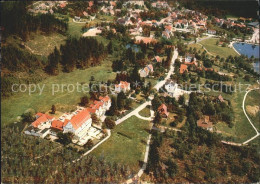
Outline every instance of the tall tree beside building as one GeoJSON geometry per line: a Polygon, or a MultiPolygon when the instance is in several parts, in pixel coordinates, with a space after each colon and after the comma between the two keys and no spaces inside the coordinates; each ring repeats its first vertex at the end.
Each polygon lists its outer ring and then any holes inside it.
{"type": "Polygon", "coordinates": [[[55,114],[56,110],[56,106],[54,105],[52,105],[51,109],[51,113],[54,114],[55,114]]]}

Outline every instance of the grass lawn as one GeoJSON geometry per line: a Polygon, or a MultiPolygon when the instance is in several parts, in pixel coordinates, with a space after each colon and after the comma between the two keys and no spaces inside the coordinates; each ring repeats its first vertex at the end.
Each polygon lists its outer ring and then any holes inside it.
{"type": "Polygon", "coordinates": [[[150,112],[150,108],[147,107],[143,109],[144,110],[139,111],[139,115],[143,116],[144,117],[150,117],[151,116],[150,112]]]}
{"type": "Polygon", "coordinates": [[[144,157],[146,143],[148,136],[149,122],[139,119],[135,116],[130,117],[130,118],[118,125],[113,129],[111,137],[97,148],[91,154],[99,157],[103,157],[111,162],[114,162],[129,166],[132,170],[133,168],[136,172],[140,168],[139,161],[142,161],[144,157]]]}
{"type": "Polygon", "coordinates": [[[190,48],[194,49],[192,48],[196,48],[198,52],[200,49],[201,53],[204,52],[204,49],[202,48],[203,47],[195,43],[192,44],[189,44],[188,46],[188,50],[190,48]]]}
{"type": "Polygon", "coordinates": [[[69,18],[68,27],[68,34],[72,36],[73,37],[81,37],[82,34],[81,29],[85,24],[86,23],[77,23],[73,22],[73,19],[71,18],[69,18]]]}
{"type": "Polygon", "coordinates": [[[80,84],[89,83],[91,76],[95,76],[94,77],[96,81],[103,81],[112,80],[116,77],[116,73],[112,72],[111,64],[111,58],[106,58],[101,66],[93,67],[83,70],[76,70],[70,73],[61,73],[57,76],[52,76],[41,82],[38,85],[42,87],[44,84],[45,86],[41,95],[39,95],[39,90],[29,96],[28,91],[24,93],[18,93],[14,95],[7,99],[2,99],[1,106],[2,114],[1,118],[2,122],[2,125],[16,121],[17,117],[21,115],[26,109],[32,108],[37,111],[44,112],[50,110],[52,104],[56,105],[57,111],[65,111],[69,110],[74,109],[77,104],[80,100],[83,95],[82,89],[79,85],[79,92],[76,90],[74,92],[70,92],[64,87],[63,93],[61,85],[64,84],[64,86],[70,84],[74,84],[75,90],[77,82],[80,84]],[[58,84],[58,85],[61,91],[52,95],[52,88],[53,84],[58,84]]]}
{"type": "MultiPolygon", "coordinates": [[[[230,98],[231,103],[234,113],[234,122],[233,120],[234,126],[230,129],[226,123],[219,122],[216,126],[215,126],[217,130],[221,131],[224,137],[228,136],[232,136],[233,137],[235,142],[243,142],[247,140],[255,135],[255,131],[251,125],[248,121],[243,111],[242,106],[243,99],[245,94],[245,90],[247,86],[243,85],[241,87],[241,92],[238,91],[231,95],[223,95],[226,93],[221,93],[221,94],[225,99],[225,97],[230,98]]],[[[238,79],[236,83],[240,82],[241,84],[245,84],[247,83],[242,80],[244,79],[238,79]]]]}
{"type": "Polygon", "coordinates": [[[249,117],[254,124],[258,131],[260,130],[260,114],[259,107],[260,91],[258,90],[254,90],[250,92],[249,92],[245,101],[245,105],[246,111],[249,117]]]}
{"type": "Polygon", "coordinates": [[[106,21],[113,21],[114,19],[114,17],[113,16],[105,15],[100,15],[99,13],[98,18],[96,18],[92,21],[89,23],[95,25],[95,24],[100,23],[106,21]]]}
{"type": "Polygon", "coordinates": [[[60,34],[56,33],[51,33],[50,35],[46,35],[38,33],[37,34],[33,33],[32,34],[31,39],[30,39],[26,42],[25,43],[26,48],[31,52],[34,54],[39,55],[47,56],[52,52],[55,47],[59,48],[61,44],[65,43],[65,41],[66,37],[60,34]]]}
{"type": "Polygon", "coordinates": [[[216,43],[217,40],[220,40],[217,38],[209,38],[211,39],[207,39],[200,42],[199,43],[203,45],[209,52],[213,54],[218,55],[221,57],[228,57],[230,55],[234,56],[238,56],[238,55],[233,49],[226,47],[217,46],[216,43]]]}
{"type": "Polygon", "coordinates": [[[147,82],[151,82],[152,86],[155,86],[158,82],[158,80],[153,78],[146,78],[145,81],[147,82]]]}

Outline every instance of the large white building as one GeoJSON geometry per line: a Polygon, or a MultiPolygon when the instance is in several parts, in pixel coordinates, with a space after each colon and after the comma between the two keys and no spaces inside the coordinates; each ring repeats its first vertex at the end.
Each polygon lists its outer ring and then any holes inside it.
{"type": "Polygon", "coordinates": [[[171,80],[167,80],[165,85],[165,89],[166,89],[169,95],[169,96],[173,97],[174,95],[174,94],[178,88],[178,84],[175,82],[171,80]]]}

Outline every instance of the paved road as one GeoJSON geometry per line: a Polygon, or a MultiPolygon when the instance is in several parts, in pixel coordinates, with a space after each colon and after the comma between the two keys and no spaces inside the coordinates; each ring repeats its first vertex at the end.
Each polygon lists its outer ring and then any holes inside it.
{"type": "MultiPolygon", "coordinates": [[[[141,177],[147,166],[148,156],[149,156],[150,144],[151,139],[152,135],[150,133],[147,141],[146,148],[146,149],[144,157],[144,161],[142,162],[144,162],[142,167],[134,177],[127,180],[125,183],[129,184],[131,183],[135,183],[136,180],[141,177]]],[[[152,126],[150,127],[153,127],[153,123],[152,126]]]]}
{"type": "Polygon", "coordinates": [[[249,92],[253,90],[259,89],[260,88],[256,88],[248,90],[244,96],[243,102],[242,105],[243,111],[249,122],[256,132],[256,135],[242,143],[237,143],[226,141],[221,141],[222,143],[232,145],[238,146],[242,146],[248,143],[258,137],[260,134],[254,125],[251,121],[246,112],[245,107],[245,103],[246,97],[249,92]]]}
{"type": "MultiPolygon", "coordinates": [[[[178,54],[177,49],[176,51],[175,49],[173,54],[171,63],[169,72],[168,73],[164,80],[161,81],[154,86],[154,88],[158,90],[165,84],[168,79],[170,79],[171,74],[173,74],[174,70],[174,65],[176,58],[177,60],[178,54]]],[[[136,117],[141,116],[137,113],[146,107],[147,105],[151,105],[151,101],[146,101],[146,102],[137,107],[137,108],[125,116],[115,122],[116,124],[117,125],[121,123],[127,119],[134,115],[138,116],[136,117]]],[[[152,95],[151,97],[150,95],[149,99],[153,99],[152,95]]]]}
{"type": "Polygon", "coordinates": [[[116,124],[117,125],[121,123],[127,119],[134,115],[138,116],[139,115],[138,112],[145,108],[147,105],[151,105],[151,101],[146,101],[148,102],[145,102],[139,106],[134,110],[126,115],[120,119],[119,119],[115,122],[116,124]]]}
{"type": "Polygon", "coordinates": [[[253,123],[252,123],[245,110],[245,103],[246,97],[249,92],[253,90],[259,89],[260,88],[256,88],[248,90],[244,96],[243,103],[242,107],[245,115],[252,126],[256,132],[258,134],[259,134],[258,130],[256,128],[253,123]]]}
{"type": "MultiPolygon", "coordinates": [[[[207,34],[206,33],[207,37],[201,38],[200,39],[198,38],[196,43],[198,43],[204,40],[214,37],[216,35],[207,34]]],[[[187,45],[195,43],[195,41],[191,41],[185,44],[187,44],[187,45]]]]}
{"type": "Polygon", "coordinates": [[[168,79],[170,79],[170,76],[173,74],[174,70],[174,65],[176,58],[177,60],[178,54],[177,50],[174,50],[174,52],[171,63],[169,72],[168,73],[164,80],[161,81],[154,86],[154,87],[157,91],[165,84],[168,79]]]}

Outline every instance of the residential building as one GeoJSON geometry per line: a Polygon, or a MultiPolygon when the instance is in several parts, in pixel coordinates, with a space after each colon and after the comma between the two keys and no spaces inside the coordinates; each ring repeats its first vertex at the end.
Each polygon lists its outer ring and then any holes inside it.
{"type": "Polygon", "coordinates": [[[212,34],[215,35],[216,34],[216,30],[209,29],[208,32],[208,34],[212,34]]]}
{"type": "Polygon", "coordinates": [[[65,133],[70,132],[74,134],[78,137],[78,139],[82,138],[87,134],[87,130],[91,127],[92,121],[91,116],[88,110],[86,109],[84,109],[70,119],[67,124],[63,127],[63,132],[65,133]]]}
{"type": "Polygon", "coordinates": [[[185,63],[190,63],[194,61],[196,61],[195,55],[193,54],[186,54],[185,57],[185,63]]]}
{"type": "Polygon", "coordinates": [[[115,91],[116,93],[120,93],[122,90],[124,93],[130,90],[130,83],[129,83],[125,81],[120,81],[120,83],[116,85],[115,86],[115,91]]]}
{"type": "Polygon", "coordinates": [[[101,101],[104,103],[103,106],[104,109],[109,110],[111,106],[111,100],[109,96],[105,96],[105,97],[100,96],[99,99],[101,101]]]}
{"type": "Polygon", "coordinates": [[[180,72],[179,70],[180,74],[182,74],[186,71],[188,71],[187,66],[188,65],[182,64],[181,64],[180,68],[180,72]]]}
{"type": "Polygon", "coordinates": [[[154,61],[156,62],[160,62],[158,63],[162,62],[162,60],[159,56],[155,56],[154,61]]]}
{"type": "Polygon", "coordinates": [[[178,84],[175,82],[169,79],[170,80],[167,80],[165,84],[165,88],[167,91],[169,96],[173,97],[174,95],[174,94],[178,88],[178,84]]]}
{"type": "Polygon", "coordinates": [[[205,116],[203,117],[197,121],[197,126],[198,126],[204,129],[211,131],[213,130],[213,125],[211,121],[210,123],[210,119],[209,116],[205,116]]]}
{"type": "Polygon", "coordinates": [[[148,73],[153,73],[153,66],[150,64],[148,65],[144,68],[139,71],[140,77],[146,77],[150,74],[148,73]]]}
{"type": "Polygon", "coordinates": [[[222,95],[219,95],[216,100],[218,102],[224,102],[224,97],[223,99],[222,95]]]}
{"type": "Polygon", "coordinates": [[[48,130],[51,126],[51,123],[54,118],[46,114],[41,113],[37,113],[36,116],[36,120],[23,132],[28,135],[38,136],[43,138],[48,134],[48,130]]]}
{"type": "Polygon", "coordinates": [[[167,106],[164,104],[162,104],[158,109],[158,111],[163,118],[167,118],[168,117],[169,113],[167,110],[167,106]]]}

